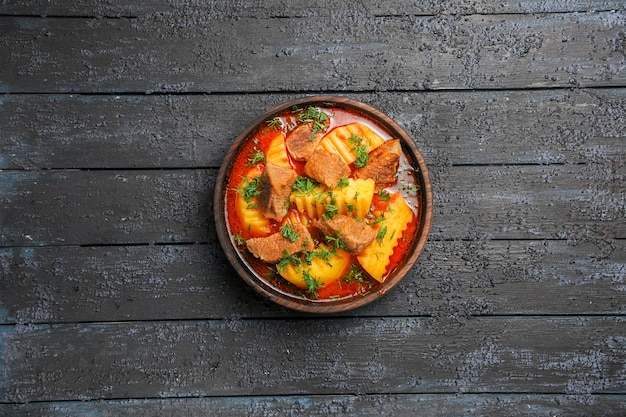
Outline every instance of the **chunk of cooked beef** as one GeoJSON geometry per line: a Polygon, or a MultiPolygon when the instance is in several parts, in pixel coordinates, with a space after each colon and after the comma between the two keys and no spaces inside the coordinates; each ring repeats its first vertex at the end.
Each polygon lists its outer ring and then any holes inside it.
{"type": "Polygon", "coordinates": [[[329,187],[336,187],[342,178],[349,176],[351,172],[350,168],[338,154],[329,152],[318,148],[308,160],[304,168],[304,173],[308,176],[324,184],[329,187]]]}
{"type": "Polygon", "coordinates": [[[285,143],[288,151],[292,157],[296,160],[304,161],[309,159],[317,147],[324,136],[324,132],[320,131],[314,131],[314,123],[308,123],[299,125],[286,136],[285,143]]]}
{"type": "Polygon", "coordinates": [[[261,193],[258,200],[258,206],[261,211],[266,217],[280,221],[288,214],[288,199],[297,176],[296,172],[292,168],[287,168],[268,162],[265,166],[261,182],[261,193]]]}
{"type": "Polygon", "coordinates": [[[402,152],[400,140],[394,139],[386,142],[369,153],[369,162],[364,167],[356,169],[353,177],[363,179],[372,178],[375,182],[377,187],[382,187],[395,182],[397,172],[400,158],[402,152]]]}
{"type": "Polygon", "coordinates": [[[288,238],[284,237],[282,232],[278,232],[265,237],[251,238],[246,241],[246,246],[251,253],[256,257],[268,263],[277,263],[287,253],[290,255],[304,250],[311,251],[314,249],[314,242],[307,228],[303,224],[296,223],[291,226],[297,237],[293,242],[288,238]]]}
{"type": "Polygon", "coordinates": [[[352,217],[340,215],[332,219],[325,219],[313,220],[313,226],[317,228],[326,236],[340,239],[344,246],[346,251],[353,254],[359,253],[373,241],[376,237],[376,231],[369,225],[352,217]]]}

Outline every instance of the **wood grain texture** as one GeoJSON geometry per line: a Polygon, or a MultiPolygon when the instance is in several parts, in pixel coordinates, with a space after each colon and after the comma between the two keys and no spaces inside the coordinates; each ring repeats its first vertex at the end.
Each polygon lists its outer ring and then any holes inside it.
{"type": "Polygon", "coordinates": [[[235,18],[224,20],[199,12],[172,11],[130,19],[94,19],[7,17],[0,19],[0,33],[4,34],[3,42],[12,47],[0,49],[0,92],[10,93],[49,92],[113,93],[132,92],[150,93],[185,92],[332,91],[374,91],[491,88],[591,87],[624,85],[626,77],[623,32],[626,17],[623,11],[580,14],[441,16],[408,18],[400,17],[338,16],[330,26],[326,18],[281,19],[235,18]]]}
{"type": "MultiPolygon", "coordinates": [[[[49,247],[0,249],[0,323],[52,323],[200,319],[293,317],[294,313],[269,303],[245,284],[226,263],[220,248],[214,244],[203,245],[106,247],[49,247]]],[[[361,317],[406,316],[427,316],[459,323],[477,315],[625,314],[626,310],[626,240],[608,242],[600,249],[593,242],[533,241],[483,241],[429,242],[421,258],[407,277],[381,300],[341,316],[361,317]]]]}
{"type": "Polygon", "coordinates": [[[334,16],[340,14],[366,14],[376,16],[405,15],[478,14],[578,12],[610,11],[624,8],[621,1],[599,0],[575,1],[570,0],[550,1],[531,0],[517,1],[500,1],[496,3],[486,0],[467,2],[451,0],[438,1],[434,0],[417,2],[406,0],[397,0],[383,3],[373,0],[347,0],[340,2],[329,0],[319,0],[314,3],[302,0],[292,0],[288,2],[280,0],[250,1],[191,1],[185,0],[151,1],[111,1],[85,0],[78,2],[52,2],[45,0],[26,1],[22,0],[5,0],[0,5],[0,14],[15,15],[100,17],[136,17],[144,14],[167,13],[173,10],[200,12],[207,15],[229,17],[305,17],[334,16]]]}
{"type": "Polygon", "coordinates": [[[168,417],[174,415],[197,417],[212,415],[228,417],[294,416],[301,415],[326,417],[338,415],[349,417],[414,417],[417,413],[423,417],[480,416],[506,415],[511,416],[565,416],[588,415],[619,416],[626,412],[626,397],[622,395],[588,395],[583,402],[576,395],[522,394],[460,394],[456,395],[438,394],[394,394],[390,395],[328,395],[272,397],[268,396],[220,397],[184,399],[143,399],[83,401],[52,403],[35,403],[15,405],[0,405],[0,410],[14,417],[41,415],[52,417],[68,417],[97,415],[104,417],[123,416],[131,414],[138,417],[168,417]]]}
{"type": "MultiPolygon", "coordinates": [[[[4,128],[0,139],[0,169],[151,168],[192,168],[219,167],[228,147],[237,135],[255,118],[273,106],[298,97],[292,94],[261,94],[257,95],[160,95],[156,96],[130,95],[115,96],[73,95],[0,95],[0,124],[4,128]]],[[[496,164],[535,164],[584,163],[622,159],[626,128],[626,89],[430,92],[425,93],[345,94],[351,98],[370,104],[394,118],[412,137],[431,165],[496,164]]]]}
{"type": "MultiPolygon", "coordinates": [[[[138,244],[184,242],[206,242],[216,239],[210,203],[216,170],[167,170],[163,171],[60,171],[0,172],[0,246],[124,244],[138,244]]],[[[430,238],[434,240],[497,238],[502,239],[594,239],[600,243],[617,238],[626,238],[626,224],[622,221],[626,215],[626,165],[623,160],[582,165],[456,166],[431,169],[434,197],[434,220],[430,238]]]]}
{"type": "Polygon", "coordinates": [[[0,341],[4,366],[2,402],[15,402],[133,398],[259,395],[449,393],[561,393],[574,396],[579,402],[592,401],[592,394],[624,392],[626,381],[623,377],[626,358],[626,345],[623,331],[624,317],[604,317],[502,318],[474,318],[461,325],[440,324],[435,320],[416,318],[397,318],[347,319],[176,321],[54,325],[0,326],[0,341]]]}
{"type": "Polygon", "coordinates": [[[48,1],[0,0],[0,416],[241,416],[448,416],[453,415],[620,416],[626,415],[626,87],[626,11],[623,0],[419,1],[284,1],[114,0],[48,1]],[[216,172],[233,138],[258,114],[276,104],[302,96],[333,93],[378,107],[409,131],[429,165],[435,196],[434,227],[425,251],[406,279],[382,299],[358,310],[331,316],[313,316],[285,310],[264,300],[234,274],[216,240],[211,211],[216,172]]]}
{"type": "Polygon", "coordinates": [[[214,238],[215,231],[211,209],[212,189],[215,179],[215,170],[179,170],[175,171],[63,171],[15,172],[0,172],[0,223],[2,227],[1,246],[25,245],[128,244],[174,242],[204,242],[214,238]]]}

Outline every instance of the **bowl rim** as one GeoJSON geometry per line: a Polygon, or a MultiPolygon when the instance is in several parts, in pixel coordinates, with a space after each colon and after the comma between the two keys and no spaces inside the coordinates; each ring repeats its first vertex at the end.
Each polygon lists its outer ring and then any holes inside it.
{"type": "Polygon", "coordinates": [[[279,305],[296,311],[321,314],[342,312],[361,307],[378,299],[397,285],[410,271],[423,251],[429,235],[432,222],[433,211],[432,190],[429,173],[424,159],[413,140],[403,128],[389,116],[368,104],[346,97],[327,95],[313,95],[286,101],[269,109],[257,117],[234,139],[225,155],[217,175],[214,192],[213,211],[216,230],[220,244],[229,262],[241,278],[258,293],[279,305]],[[416,232],[419,236],[413,241],[408,255],[401,264],[380,286],[362,295],[334,300],[310,300],[287,293],[271,285],[252,271],[237,249],[229,231],[226,215],[226,191],[232,164],[240,148],[246,140],[261,124],[278,114],[295,106],[312,105],[316,104],[325,107],[334,107],[345,108],[362,114],[385,129],[391,136],[400,140],[404,152],[420,170],[417,176],[420,183],[422,203],[420,224],[416,232]]]}

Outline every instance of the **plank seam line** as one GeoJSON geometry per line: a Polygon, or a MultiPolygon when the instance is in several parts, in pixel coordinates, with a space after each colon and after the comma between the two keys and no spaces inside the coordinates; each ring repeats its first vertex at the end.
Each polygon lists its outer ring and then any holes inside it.
{"type": "MultiPolygon", "coordinates": [[[[76,172],[116,172],[127,171],[131,172],[142,171],[151,171],[155,172],[166,171],[202,171],[219,170],[220,166],[197,165],[199,166],[163,167],[156,166],[154,167],[74,167],[68,168],[56,167],[30,168],[0,168],[0,174],[4,172],[9,173],[54,173],[61,172],[65,173],[76,172]]],[[[580,166],[592,165],[593,161],[586,162],[582,161],[577,162],[510,162],[488,163],[453,163],[449,165],[442,165],[430,164],[429,167],[437,168],[444,167],[462,168],[464,167],[475,168],[488,167],[521,167],[580,166]]]]}
{"type": "MultiPolygon", "coordinates": [[[[592,9],[534,11],[484,12],[443,11],[435,13],[370,13],[366,11],[357,14],[364,17],[400,19],[401,18],[427,18],[447,16],[462,18],[474,16],[480,17],[523,16],[544,16],[585,14],[608,13],[615,13],[619,9],[611,8],[607,9],[603,8],[602,9],[590,8],[592,9]]],[[[0,18],[64,19],[136,19],[145,16],[149,16],[160,12],[157,11],[134,15],[109,14],[97,15],[80,15],[48,14],[0,13],[0,18]]],[[[305,15],[269,15],[263,18],[255,16],[243,16],[220,14],[219,18],[236,19],[279,20],[286,19],[318,19],[326,17],[326,15],[311,16],[305,15]]]]}
{"type": "MultiPolygon", "coordinates": [[[[423,320],[434,319],[434,315],[396,315],[380,316],[358,315],[349,316],[343,315],[335,315],[313,316],[301,314],[303,315],[292,315],[268,317],[234,317],[212,318],[179,318],[140,320],[85,321],[55,321],[0,323],[0,329],[22,326],[45,327],[100,326],[133,325],[142,325],[172,323],[201,323],[205,322],[216,323],[222,322],[226,323],[239,321],[244,322],[257,322],[302,321],[325,321],[348,320],[371,321],[404,320],[411,319],[423,320]]],[[[489,320],[508,320],[517,318],[521,320],[535,319],[539,320],[550,319],[562,319],[567,320],[591,318],[601,318],[611,320],[626,319],[626,313],[620,314],[581,313],[573,314],[523,314],[469,315],[470,318],[489,320]]]]}
{"type": "Polygon", "coordinates": [[[230,395],[202,395],[194,396],[190,395],[172,396],[116,397],[81,399],[63,399],[35,400],[24,402],[16,402],[0,401],[0,405],[37,405],[54,403],[55,404],[69,404],[73,403],[82,404],[93,402],[108,403],[135,401],[153,401],[160,402],[165,401],[180,400],[225,399],[233,398],[244,399],[281,398],[285,399],[290,398],[362,398],[378,396],[408,397],[423,396],[437,396],[441,397],[460,396],[474,396],[478,397],[498,395],[503,396],[560,396],[589,395],[595,397],[619,397],[626,396],[626,392],[603,392],[579,393],[552,391],[449,391],[390,392],[383,391],[379,392],[353,393],[323,393],[279,394],[251,395],[242,394],[230,395]]]}
{"type": "Polygon", "coordinates": [[[353,94],[363,95],[368,94],[379,94],[383,93],[396,94],[456,93],[505,92],[509,91],[513,92],[524,91],[532,92],[541,91],[609,90],[626,88],[626,84],[607,85],[580,86],[571,84],[551,87],[508,87],[504,88],[490,87],[472,87],[428,89],[374,89],[352,90],[339,90],[327,89],[322,91],[318,90],[274,90],[252,91],[229,90],[217,91],[102,91],[75,91],[71,92],[51,91],[40,91],[36,92],[22,91],[0,91],[0,95],[30,95],[35,96],[39,95],[76,96],[192,96],[245,96],[280,95],[284,96],[291,95],[305,96],[312,95],[334,95],[347,96],[353,94]]]}
{"type": "Polygon", "coordinates": [[[73,15],[51,14],[20,14],[0,13],[0,18],[15,18],[26,19],[24,18],[33,19],[74,19],[78,20],[105,19],[112,19],[120,20],[124,19],[133,20],[138,18],[140,16],[128,15],[73,15]]]}
{"type": "MultiPolygon", "coordinates": [[[[95,248],[100,247],[104,248],[109,247],[148,247],[152,246],[156,247],[161,246],[194,246],[217,245],[216,241],[206,241],[201,241],[162,242],[130,242],[108,243],[93,243],[55,244],[11,245],[0,245],[0,251],[5,250],[35,249],[54,248],[95,248]]],[[[503,242],[558,242],[567,243],[569,239],[565,238],[543,237],[545,238],[478,238],[474,239],[468,238],[438,238],[434,237],[428,239],[428,242],[453,243],[483,243],[494,242],[498,243],[503,242]]],[[[626,237],[618,237],[612,237],[612,241],[619,243],[626,241],[626,237]]]]}

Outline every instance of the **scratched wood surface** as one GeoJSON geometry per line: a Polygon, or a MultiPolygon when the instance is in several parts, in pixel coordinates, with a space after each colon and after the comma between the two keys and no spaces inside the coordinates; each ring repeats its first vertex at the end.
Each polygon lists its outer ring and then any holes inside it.
{"type": "Polygon", "coordinates": [[[520,415],[525,416],[626,415],[626,14],[624,1],[392,1],[233,1],[66,1],[0,1],[0,328],[0,416],[313,415],[388,416],[520,415]],[[212,219],[212,196],[217,170],[232,139],[261,112],[285,100],[326,92],[366,102],[390,115],[411,134],[429,166],[435,195],[433,229],[425,252],[405,280],[377,303],[334,316],[299,315],[264,301],[234,274],[218,244],[212,219]]]}

